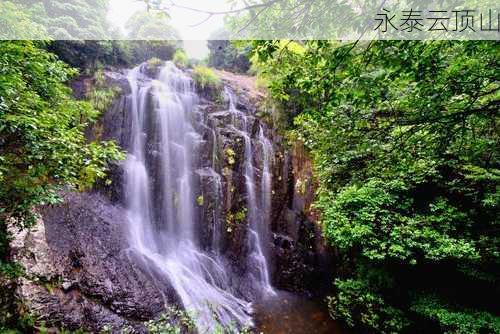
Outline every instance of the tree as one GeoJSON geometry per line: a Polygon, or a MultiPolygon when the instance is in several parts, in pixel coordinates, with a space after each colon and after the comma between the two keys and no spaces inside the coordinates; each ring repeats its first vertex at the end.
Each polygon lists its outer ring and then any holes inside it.
{"type": "Polygon", "coordinates": [[[105,41],[76,41],[58,40],[47,43],[47,50],[57,55],[59,59],[73,67],[80,69],[80,74],[91,74],[101,67],[108,66],[125,67],[135,65],[135,60],[132,55],[133,50],[131,42],[115,40],[105,41]]]}
{"type": "Polygon", "coordinates": [[[246,73],[250,68],[250,61],[249,59],[251,48],[247,46],[236,46],[234,42],[228,40],[229,34],[223,31],[219,31],[211,35],[207,43],[209,51],[208,62],[209,66],[239,73],[246,73]]]}
{"type": "Polygon", "coordinates": [[[320,187],[315,206],[320,212],[325,236],[329,243],[338,249],[341,258],[335,281],[336,293],[328,299],[332,316],[370,332],[391,332],[436,330],[458,333],[500,332],[500,318],[494,314],[499,294],[497,281],[500,258],[498,231],[498,190],[500,178],[498,124],[499,91],[498,72],[498,45],[493,42],[471,41],[467,42],[435,41],[426,42],[384,41],[344,43],[321,41],[306,42],[302,45],[283,42],[254,42],[254,48],[261,73],[267,80],[273,97],[289,115],[290,135],[303,140],[313,154],[320,187]]]}
{"type": "Polygon", "coordinates": [[[65,40],[74,39],[106,39],[111,37],[112,30],[106,19],[107,12],[108,0],[96,0],[82,1],[78,0],[64,1],[59,0],[49,1],[21,0],[16,2],[10,1],[5,1],[3,5],[8,9],[16,6],[15,18],[21,17],[21,20],[13,20],[5,27],[10,27],[6,37],[13,37],[31,39],[30,35],[37,34],[36,38],[45,38],[65,40]],[[27,30],[21,30],[22,27],[27,30]]]}
{"type": "Polygon", "coordinates": [[[165,12],[159,11],[141,11],[133,15],[128,21],[126,25],[128,37],[133,40],[175,40],[179,39],[179,35],[169,24],[169,17],[165,12]]]}
{"type": "Polygon", "coordinates": [[[122,154],[113,142],[87,142],[84,133],[85,128],[98,117],[98,112],[87,102],[74,100],[71,95],[71,91],[65,84],[76,72],[41,47],[39,43],[24,41],[5,41],[0,43],[0,179],[1,185],[0,190],[0,271],[3,275],[8,267],[8,237],[6,230],[8,222],[24,229],[32,225],[37,217],[35,208],[39,205],[54,203],[59,200],[58,192],[63,186],[82,190],[90,188],[96,180],[104,177],[109,161],[123,158],[122,154]]]}
{"type": "Polygon", "coordinates": [[[0,4],[0,11],[2,14],[0,17],[0,36],[3,40],[10,39],[14,36],[18,36],[19,38],[30,39],[42,39],[47,36],[47,32],[44,26],[33,21],[32,16],[29,11],[18,3],[10,2],[12,1],[2,1],[0,4]]]}
{"type": "Polygon", "coordinates": [[[137,41],[130,41],[128,44],[130,54],[131,64],[137,64],[148,60],[152,58],[158,58],[165,61],[172,60],[175,52],[182,47],[182,41],[158,40],[159,41],[151,40],[139,40],[137,41]]]}

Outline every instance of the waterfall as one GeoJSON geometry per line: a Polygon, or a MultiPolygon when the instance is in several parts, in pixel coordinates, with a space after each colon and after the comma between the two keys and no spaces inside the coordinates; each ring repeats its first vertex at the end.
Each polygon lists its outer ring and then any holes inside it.
{"type": "MultiPolygon", "coordinates": [[[[162,272],[167,278],[179,297],[185,309],[194,311],[196,324],[199,332],[213,331],[218,321],[225,326],[236,323],[240,325],[252,326],[251,303],[237,296],[231,284],[230,273],[219,256],[207,253],[200,249],[198,227],[195,217],[196,193],[194,177],[196,171],[195,160],[201,145],[201,135],[195,130],[199,128],[195,115],[197,99],[191,79],[169,62],[162,69],[156,81],[145,74],[145,64],[130,71],[128,77],[131,89],[130,104],[131,133],[128,155],[125,164],[125,191],[129,225],[130,250],[142,258],[151,269],[162,272]]],[[[254,251],[259,267],[265,262],[256,219],[252,224],[254,251]]],[[[270,287],[267,265],[263,265],[261,280],[270,287]]],[[[251,207],[254,217],[258,214],[257,203],[254,197],[251,207]]],[[[214,185],[220,193],[220,175],[214,185]]],[[[253,165],[248,165],[248,178],[253,172],[253,165]]],[[[216,234],[213,243],[220,242],[221,235],[216,234]]],[[[254,186],[249,178],[247,182],[255,195],[254,186]]],[[[252,160],[250,147],[245,160],[252,160]]],[[[207,172],[217,174],[211,168],[207,172]]]]}
{"type": "Polygon", "coordinates": [[[226,88],[225,93],[226,97],[229,102],[229,111],[232,116],[232,121],[234,129],[244,138],[244,171],[247,200],[249,223],[250,224],[248,240],[250,252],[248,262],[254,282],[257,286],[257,290],[265,297],[277,295],[271,284],[268,261],[266,256],[269,233],[268,229],[269,223],[271,204],[271,177],[270,166],[272,150],[272,146],[267,138],[266,139],[262,126],[260,129],[258,140],[262,147],[263,158],[262,165],[261,187],[257,189],[257,185],[255,180],[254,153],[251,135],[251,128],[250,119],[247,115],[236,108],[236,98],[234,94],[230,89],[226,88]],[[260,191],[260,202],[257,194],[257,190],[260,191]]]}

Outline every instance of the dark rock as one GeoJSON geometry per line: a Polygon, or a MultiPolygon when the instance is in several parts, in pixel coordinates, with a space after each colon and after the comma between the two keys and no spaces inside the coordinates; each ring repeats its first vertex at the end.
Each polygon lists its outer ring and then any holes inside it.
{"type": "Polygon", "coordinates": [[[129,82],[127,78],[126,71],[105,71],[104,73],[106,84],[109,87],[119,87],[120,89],[121,95],[126,95],[130,94],[131,90],[129,82]]]}
{"type": "Polygon", "coordinates": [[[63,204],[42,209],[43,220],[30,232],[17,234],[13,244],[14,256],[27,270],[27,278],[20,280],[17,290],[21,300],[25,301],[29,308],[49,324],[61,326],[70,329],[84,328],[98,333],[106,324],[115,328],[122,328],[127,325],[136,326],[142,322],[153,318],[163,311],[166,303],[177,304],[177,296],[165,279],[148,266],[147,261],[138,257],[134,251],[128,248],[123,226],[128,221],[122,208],[112,205],[103,197],[97,193],[76,194],[72,193],[65,195],[63,204]]]}

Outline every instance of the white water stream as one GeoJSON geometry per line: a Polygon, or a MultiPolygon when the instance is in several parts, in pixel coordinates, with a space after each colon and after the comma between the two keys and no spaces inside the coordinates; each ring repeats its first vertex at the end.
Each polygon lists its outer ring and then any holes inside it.
{"type": "Polygon", "coordinates": [[[236,108],[236,97],[230,89],[226,88],[225,93],[226,97],[229,101],[229,111],[232,115],[232,120],[233,126],[240,134],[244,138],[245,148],[244,159],[245,167],[244,172],[247,195],[247,202],[249,221],[250,225],[248,242],[250,251],[249,258],[249,267],[253,270],[252,274],[255,283],[264,297],[274,296],[276,293],[271,284],[270,279],[269,266],[266,255],[267,250],[265,246],[269,233],[268,229],[269,223],[271,204],[271,177],[270,166],[272,151],[272,146],[269,141],[265,136],[262,127],[259,130],[258,142],[262,147],[262,160],[263,166],[262,168],[261,187],[257,187],[255,180],[254,153],[254,148],[252,143],[250,118],[244,113],[236,108]],[[259,191],[260,198],[257,196],[259,191]]]}
{"type": "MultiPolygon", "coordinates": [[[[198,330],[203,333],[212,331],[218,322],[225,326],[235,323],[239,326],[252,326],[251,303],[238,296],[231,284],[230,272],[225,266],[219,254],[218,245],[221,241],[221,226],[215,226],[212,241],[215,254],[205,252],[200,248],[196,212],[195,166],[193,161],[198,155],[202,140],[194,116],[198,101],[191,79],[169,61],[162,69],[157,79],[150,78],[145,73],[145,64],[130,71],[128,77],[131,89],[129,114],[131,121],[130,145],[125,167],[125,186],[129,223],[130,246],[132,251],[143,258],[148,265],[154,266],[166,276],[186,309],[194,311],[198,330]]],[[[248,260],[254,272],[249,274],[261,288],[263,294],[268,295],[276,294],[271,286],[264,239],[269,237],[268,227],[270,211],[272,146],[261,128],[257,139],[263,150],[263,173],[259,186],[255,182],[255,170],[252,157],[253,148],[246,115],[236,109],[233,97],[230,93],[230,110],[244,123],[238,128],[245,140],[245,177],[248,199],[250,253],[248,260]]],[[[213,174],[217,195],[221,192],[221,177],[211,168],[206,168],[204,173],[213,174]]],[[[214,223],[220,221],[219,217],[214,217],[214,223]]]]}

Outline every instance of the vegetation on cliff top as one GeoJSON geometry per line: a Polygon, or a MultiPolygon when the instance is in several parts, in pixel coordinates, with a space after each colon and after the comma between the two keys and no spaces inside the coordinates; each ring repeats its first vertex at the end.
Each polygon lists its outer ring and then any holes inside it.
{"type": "Polygon", "coordinates": [[[205,89],[209,88],[210,89],[215,89],[220,88],[221,84],[221,80],[215,73],[213,70],[205,66],[196,66],[193,70],[193,79],[200,88],[205,89]]]}

